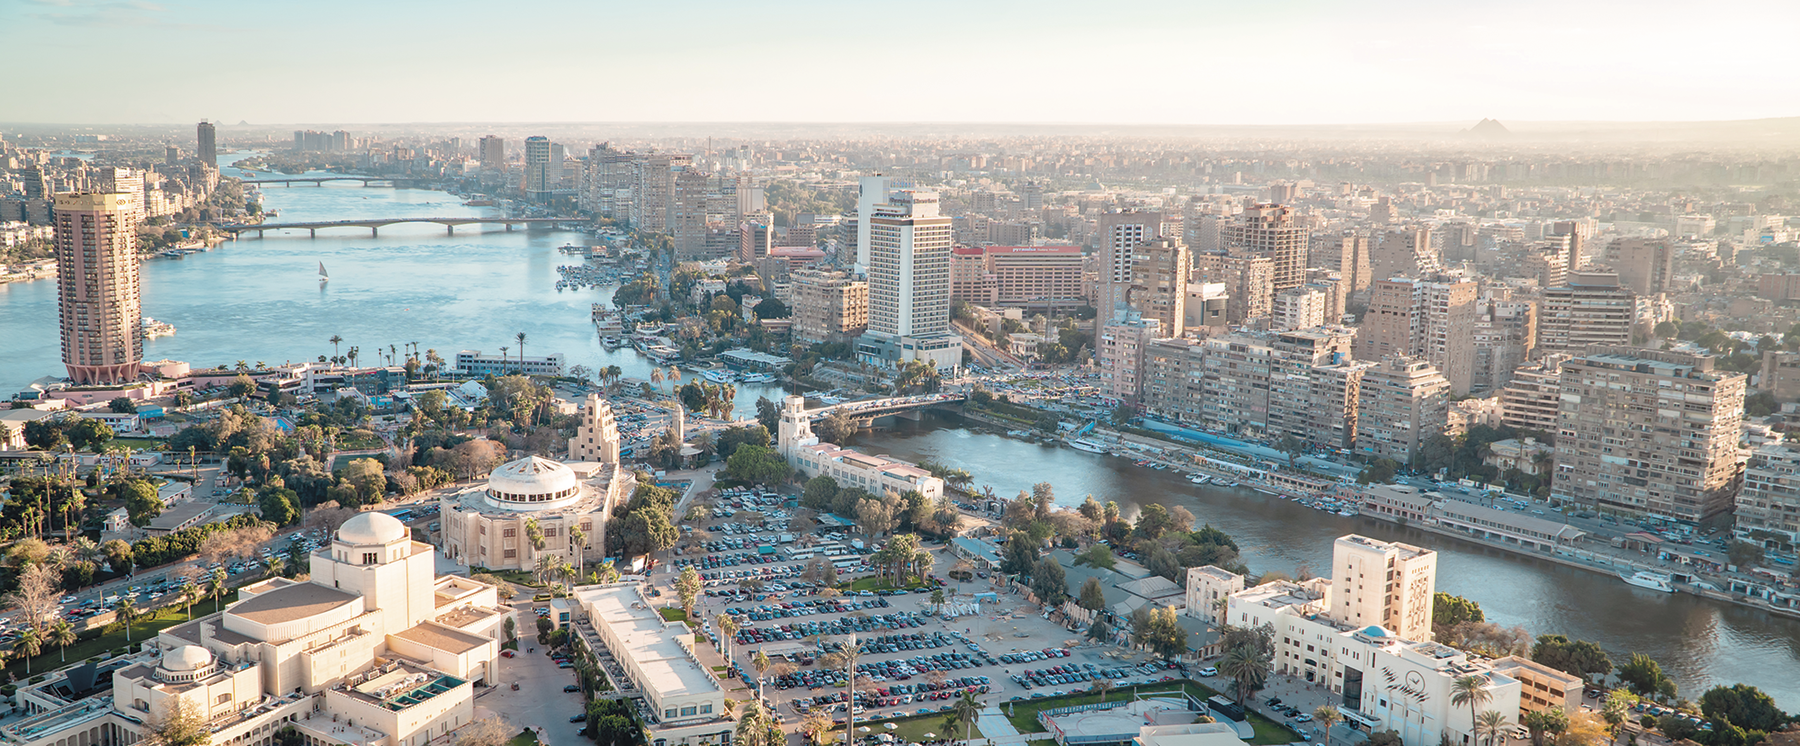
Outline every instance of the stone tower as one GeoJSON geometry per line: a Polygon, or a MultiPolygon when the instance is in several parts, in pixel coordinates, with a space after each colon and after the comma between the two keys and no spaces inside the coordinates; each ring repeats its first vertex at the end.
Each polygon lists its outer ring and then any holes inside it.
{"type": "Polygon", "coordinates": [[[584,404],[581,422],[574,437],[569,442],[570,460],[609,463],[620,463],[620,441],[615,416],[608,403],[597,394],[589,394],[584,404]]]}

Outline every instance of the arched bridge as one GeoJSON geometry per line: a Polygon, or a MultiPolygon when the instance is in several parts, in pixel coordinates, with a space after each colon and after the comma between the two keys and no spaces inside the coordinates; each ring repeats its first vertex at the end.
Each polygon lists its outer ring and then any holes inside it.
{"type": "Polygon", "coordinates": [[[496,224],[505,225],[508,232],[519,226],[570,224],[579,225],[585,222],[577,218],[461,217],[397,217],[376,219],[250,224],[221,226],[221,229],[239,235],[254,231],[260,239],[265,231],[280,230],[308,230],[314,237],[319,229],[342,227],[369,228],[373,235],[379,235],[379,228],[402,223],[434,223],[445,226],[448,232],[453,234],[456,227],[465,225],[496,224]]]}
{"type": "Polygon", "coordinates": [[[382,182],[389,186],[398,186],[406,180],[398,177],[384,176],[335,175],[320,177],[271,177],[240,179],[242,184],[285,184],[291,186],[295,184],[312,184],[316,186],[322,186],[325,182],[344,181],[359,181],[365,186],[369,186],[375,182],[382,182]]]}
{"type": "Polygon", "coordinates": [[[925,408],[961,404],[966,400],[966,395],[961,393],[938,393],[924,395],[857,401],[827,406],[807,411],[808,419],[816,422],[841,411],[852,419],[863,421],[925,408]]]}

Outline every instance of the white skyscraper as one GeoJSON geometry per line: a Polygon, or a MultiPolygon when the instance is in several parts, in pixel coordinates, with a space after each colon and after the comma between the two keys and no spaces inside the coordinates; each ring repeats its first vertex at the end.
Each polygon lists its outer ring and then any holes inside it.
{"type": "Polygon", "coordinates": [[[855,270],[859,273],[867,273],[870,261],[870,222],[876,207],[886,202],[892,181],[889,176],[861,176],[858,203],[858,219],[855,270]]]}
{"type": "Polygon", "coordinates": [[[950,256],[952,245],[951,218],[939,214],[938,193],[906,190],[893,193],[884,203],[874,206],[864,224],[868,233],[869,326],[858,345],[858,355],[872,364],[893,365],[907,360],[933,361],[944,371],[961,366],[961,338],[950,330],[950,256]]]}

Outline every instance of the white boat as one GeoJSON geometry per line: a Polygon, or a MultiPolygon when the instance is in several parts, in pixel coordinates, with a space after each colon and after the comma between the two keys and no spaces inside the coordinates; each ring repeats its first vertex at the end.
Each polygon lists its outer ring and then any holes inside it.
{"type": "Polygon", "coordinates": [[[774,375],[767,373],[752,373],[743,375],[740,380],[744,383],[772,383],[777,379],[774,375]]]}
{"type": "Polygon", "coordinates": [[[1105,453],[1104,448],[1098,444],[1093,443],[1082,439],[1074,439],[1067,442],[1071,447],[1079,450],[1091,453],[1105,453]]]}
{"type": "Polygon", "coordinates": [[[1631,575],[1619,574],[1624,581],[1633,586],[1669,593],[1673,592],[1672,578],[1670,575],[1648,571],[1639,571],[1631,575]]]}
{"type": "Polygon", "coordinates": [[[319,280],[322,283],[327,283],[330,279],[325,267],[321,261],[318,268],[319,280]]]}
{"type": "Polygon", "coordinates": [[[1349,510],[1339,510],[1338,515],[1346,517],[1353,517],[1358,514],[1354,512],[1349,510]]]}
{"type": "Polygon", "coordinates": [[[160,322],[150,317],[142,317],[140,322],[142,335],[145,339],[166,336],[171,336],[176,333],[176,329],[173,325],[166,322],[160,322]]]}
{"type": "Polygon", "coordinates": [[[733,383],[737,381],[737,376],[732,371],[721,369],[711,369],[699,372],[699,376],[708,381],[719,384],[733,383]]]}

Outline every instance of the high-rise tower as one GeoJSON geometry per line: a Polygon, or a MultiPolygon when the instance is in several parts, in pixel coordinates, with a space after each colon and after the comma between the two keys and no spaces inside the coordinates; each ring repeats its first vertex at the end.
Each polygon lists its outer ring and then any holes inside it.
{"type": "Polygon", "coordinates": [[[1223,237],[1226,247],[1231,253],[1270,257],[1274,264],[1273,291],[1279,291],[1305,284],[1310,234],[1309,230],[1296,220],[1291,207],[1273,204],[1258,204],[1246,210],[1227,226],[1223,237]]]}
{"type": "Polygon", "coordinates": [[[861,177],[859,185],[857,237],[855,267],[858,272],[867,272],[870,259],[870,227],[875,208],[885,203],[892,184],[891,177],[876,175],[861,177]]]}
{"type": "Polygon", "coordinates": [[[216,127],[212,123],[202,120],[197,126],[197,146],[196,157],[198,161],[207,165],[217,167],[216,127]]]}
{"type": "Polygon", "coordinates": [[[139,208],[133,195],[121,193],[70,193],[55,196],[55,236],[59,283],[59,304],[63,358],[70,377],[78,385],[125,383],[135,379],[142,353],[139,265],[135,233],[139,208]]]}
{"type": "Polygon", "coordinates": [[[505,172],[505,140],[501,137],[489,135],[481,138],[479,146],[481,167],[484,172],[497,174],[505,172]]]}
{"type": "Polygon", "coordinates": [[[550,200],[552,190],[556,188],[557,175],[552,160],[552,145],[547,137],[534,136],[526,139],[526,149],[524,191],[527,200],[533,202],[546,202],[550,200]]]}
{"type": "Polygon", "coordinates": [[[906,190],[892,193],[887,201],[873,209],[869,227],[869,326],[858,345],[858,355],[869,362],[888,365],[914,360],[925,362],[935,361],[941,370],[961,366],[961,339],[950,328],[950,257],[952,245],[951,218],[939,214],[938,193],[906,190]]]}

